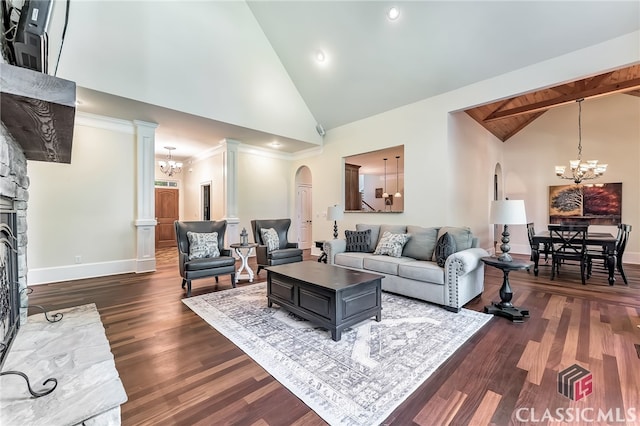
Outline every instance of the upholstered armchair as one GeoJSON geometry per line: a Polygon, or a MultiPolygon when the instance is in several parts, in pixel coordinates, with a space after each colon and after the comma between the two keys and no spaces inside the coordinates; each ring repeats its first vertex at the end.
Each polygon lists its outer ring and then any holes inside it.
{"type": "Polygon", "coordinates": [[[258,267],[257,274],[267,266],[284,264],[302,261],[303,257],[302,250],[298,248],[298,244],[289,242],[287,236],[291,223],[291,219],[273,219],[269,220],[251,220],[251,226],[255,242],[259,245],[256,249],[256,254],[258,267]],[[271,237],[264,238],[262,230],[265,230],[271,237]],[[268,232],[271,228],[276,232],[268,232]]]}
{"type": "Polygon", "coordinates": [[[235,259],[231,254],[230,250],[224,248],[224,239],[228,222],[224,221],[174,221],[179,257],[179,269],[182,280],[182,288],[187,287],[187,297],[191,296],[191,281],[198,278],[215,277],[216,284],[220,275],[230,274],[232,286],[236,288],[235,271],[235,259]]]}

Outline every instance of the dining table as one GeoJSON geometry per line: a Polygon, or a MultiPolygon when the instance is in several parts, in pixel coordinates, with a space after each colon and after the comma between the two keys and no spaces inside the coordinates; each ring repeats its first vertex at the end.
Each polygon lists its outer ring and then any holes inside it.
{"type": "MultiPolygon", "coordinates": [[[[615,280],[614,276],[616,265],[617,255],[616,250],[617,240],[615,236],[610,233],[596,232],[588,232],[585,243],[588,246],[597,246],[602,248],[606,256],[606,264],[608,271],[608,282],[610,286],[614,285],[615,280]]],[[[541,245],[545,247],[551,244],[561,242],[558,237],[553,238],[548,230],[537,233],[532,237],[532,259],[534,263],[534,275],[537,276],[539,271],[538,266],[541,245]]]]}

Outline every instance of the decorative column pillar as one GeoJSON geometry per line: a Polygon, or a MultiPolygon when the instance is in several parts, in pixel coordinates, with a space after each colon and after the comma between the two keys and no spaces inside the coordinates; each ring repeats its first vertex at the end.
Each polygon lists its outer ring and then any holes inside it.
{"type": "Polygon", "coordinates": [[[227,229],[226,233],[227,245],[240,242],[240,236],[238,212],[238,148],[241,142],[226,138],[222,145],[225,147],[224,156],[224,164],[225,170],[224,177],[225,181],[223,185],[225,192],[224,196],[225,202],[225,219],[227,222],[227,229]]]}
{"type": "Polygon", "coordinates": [[[136,273],[156,271],[155,248],[155,227],[157,223],[155,216],[155,188],[154,184],[155,178],[154,166],[155,156],[155,130],[158,124],[134,120],[136,138],[137,184],[136,226],[137,238],[136,273]]]}

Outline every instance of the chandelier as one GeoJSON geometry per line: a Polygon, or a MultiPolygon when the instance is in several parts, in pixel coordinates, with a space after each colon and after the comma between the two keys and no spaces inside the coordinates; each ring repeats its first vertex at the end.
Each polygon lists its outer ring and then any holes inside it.
{"type": "Polygon", "coordinates": [[[160,170],[164,173],[170,177],[181,172],[183,166],[182,162],[177,162],[173,160],[171,152],[177,148],[166,145],[164,148],[168,150],[167,160],[165,161],[162,160],[158,162],[160,170]]]}
{"type": "Polygon", "coordinates": [[[581,133],[581,106],[583,99],[578,99],[577,101],[579,106],[578,125],[578,159],[570,161],[570,169],[569,173],[566,173],[566,166],[555,166],[555,171],[557,176],[562,179],[568,179],[573,180],[576,184],[580,184],[584,180],[594,179],[603,175],[607,168],[607,164],[598,164],[598,160],[591,160],[583,162],[581,158],[582,154],[581,133]]]}

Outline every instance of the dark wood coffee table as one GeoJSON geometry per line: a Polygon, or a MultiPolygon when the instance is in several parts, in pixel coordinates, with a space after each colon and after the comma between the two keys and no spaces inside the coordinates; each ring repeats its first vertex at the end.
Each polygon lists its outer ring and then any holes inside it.
{"type": "Polygon", "coordinates": [[[339,341],[343,330],[352,325],[374,316],[377,322],[381,321],[381,282],[383,275],[362,272],[311,261],[306,261],[267,267],[267,295],[269,308],[275,303],[295,314],[329,330],[334,341],[339,341]]]}

